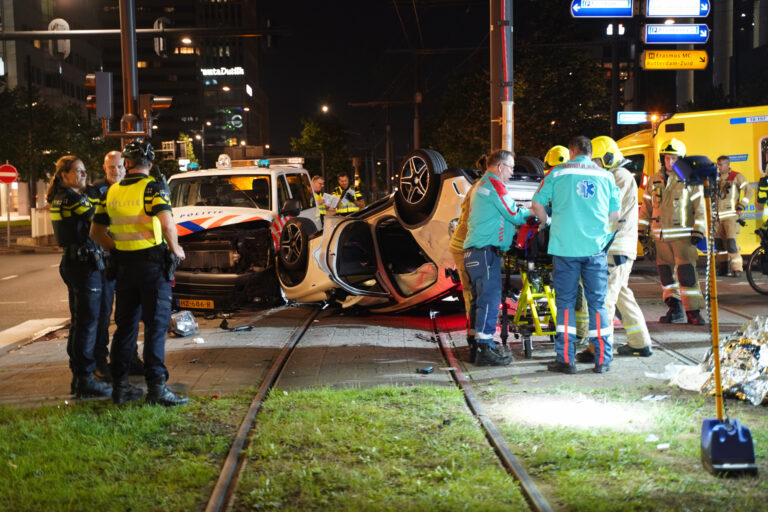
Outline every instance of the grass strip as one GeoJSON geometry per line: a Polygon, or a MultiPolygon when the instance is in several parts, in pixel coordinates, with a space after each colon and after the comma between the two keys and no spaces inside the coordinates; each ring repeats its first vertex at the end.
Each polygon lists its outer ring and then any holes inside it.
{"type": "Polygon", "coordinates": [[[293,392],[275,390],[265,403],[254,429],[237,495],[236,510],[428,511],[475,510],[479,511],[524,510],[528,508],[516,483],[502,468],[474,418],[467,409],[461,392],[453,388],[423,387],[386,387],[367,390],[331,390],[327,388],[293,392]]]}
{"type": "Polygon", "coordinates": [[[763,475],[768,471],[768,421],[764,408],[729,399],[727,411],[751,430],[761,477],[719,478],[708,473],[701,464],[701,426],[703,419],[715,417],[714,399],[670,388],[616,389],[588,391],[583,388],[550,390],[545,393],[500,393],[497,388],[486,395],[487,405],[497,425],[531,475],[539,482],[550,502],[568,510],[591,511],[752,511],[768,509],[768,482],[763,475]],[[518,412],[526,402],[537,405],[526,408],[527,417],[522,420],[518,412]],[[643,396],[667,396],[660,401],[642,401],[643,396]]]}
{"type": "Polygon", "coordinates": [[[0,510],[27,511],[77,511],[88,510],[111,511],[185,511],[198,509],[206,502],[235,431],[252,394],[245,393],[215,399],[197,398],[189,407],[167,408],[139,404],[117,407],[108,402],[89,402],[25,409],[0,407],[0,510]]]}

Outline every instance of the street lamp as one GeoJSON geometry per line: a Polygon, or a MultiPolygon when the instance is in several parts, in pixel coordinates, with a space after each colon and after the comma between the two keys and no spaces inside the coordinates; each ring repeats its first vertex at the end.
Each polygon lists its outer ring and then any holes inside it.
{"type": "Polygon", "coordinates": [[[321,111],[324,113],[328,113],[329,109],[328,105],[327,104],[323,104],[321,108],[321,111]]]}

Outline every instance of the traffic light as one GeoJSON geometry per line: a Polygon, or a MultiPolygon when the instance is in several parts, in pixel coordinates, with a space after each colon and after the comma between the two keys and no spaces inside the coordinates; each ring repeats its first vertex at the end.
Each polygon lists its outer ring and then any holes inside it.
{"type": "Polygon", "coordinates": [[[156,116],[155,112],[158,110],[163,110],[168,108],[171,106],[173,98],[170,96],[158,96],[151,94],[141,94],[139,98],[139,110],[138,115],[146,124],[146,131],[151,135],[152,123],[156,116]]]}
{"type": "MultiPolygon", "coordinates": [[[[154,37],[154,50],[157,55],[164,58],[168,56],[168,52],[167,41],[165,36],[161,36],[159,37],[154,37]]],[[[168,18],[162,17],[155,20],[153,27],[156,30],[162,30],[167,27],[171,25],[171,21],[168,18]]]]}
{"type": "Polygon", "coordinates": [[[90,110],[96,112],[97,117],[104,119],[110,119],[113,117],[112,84],[112,73],[108,72],[98,72],[86,75],[85,87],[95,92],[95,94],[88,95],[86,99],[86,107],[90,110]]]}

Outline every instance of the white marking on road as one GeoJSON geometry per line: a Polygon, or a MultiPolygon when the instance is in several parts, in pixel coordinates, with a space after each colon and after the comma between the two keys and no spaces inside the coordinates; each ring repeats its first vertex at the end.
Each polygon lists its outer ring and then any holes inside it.
{"type": "Polygon", "coordinates": [[[29,302],[25,301],[0,301],[0,305],[13,304],[26,304],[29,302]]]}
{"type": "Polygon", "coordinates": [[[1,278],[0,279],[1,280],[8,280],[19,277],[17,276],[19,275],[11,275],[1,278]]]}
{"type": "Polygon", "coordinates": [[[50,268],[58,267],[61,265],[58,263],[54,264],[53,264],[48,267],[50,268]]]}

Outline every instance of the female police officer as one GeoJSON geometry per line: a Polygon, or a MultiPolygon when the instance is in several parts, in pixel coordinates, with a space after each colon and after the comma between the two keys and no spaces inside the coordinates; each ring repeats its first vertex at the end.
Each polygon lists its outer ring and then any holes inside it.
{"type": "Polygon", "coordinates": [[[64,250],[60,266],[60,273],[68,288],[71,323],[67,346],[73,378],[71,392],[79,398],[109,396],[113,390],[108,384],[94,380],[93,373],[95,365],[94,348],[101,295],[101,273],[103,269],[101,251],[89,236],[90,223],[94,213],[94,207],[84,192],[86,184],[86,171],[83,162],[75,156],[68,155],[60,158],[55,165],[55,171],[47,194],[52,222],[57,242],[64,250]]]}

